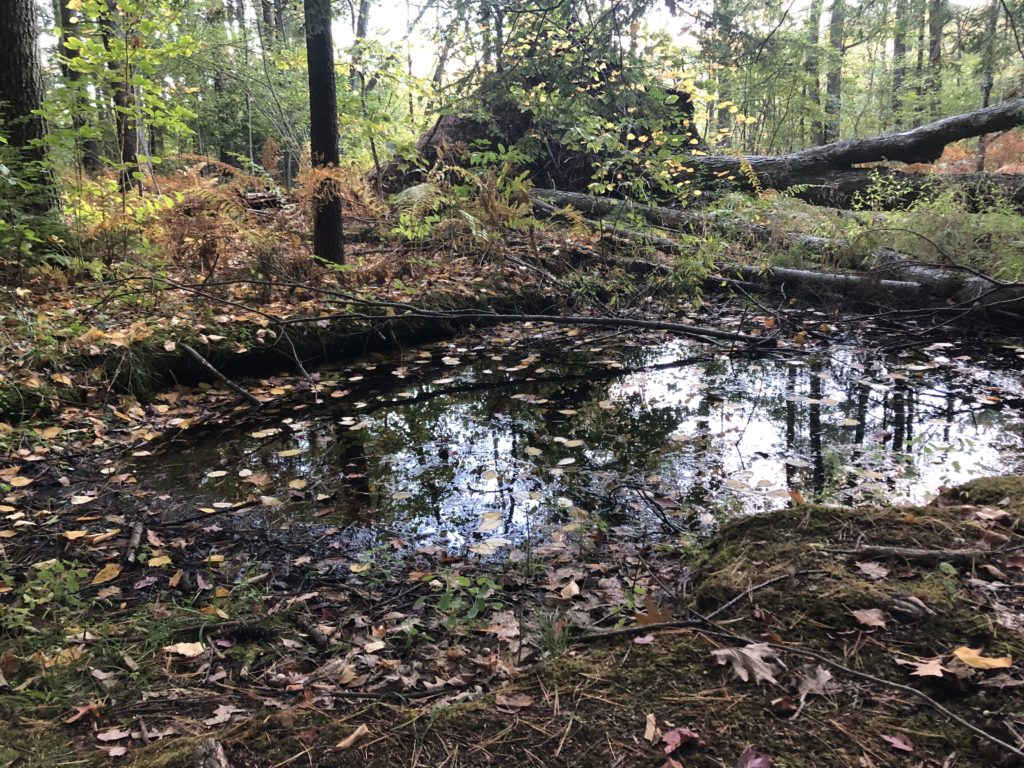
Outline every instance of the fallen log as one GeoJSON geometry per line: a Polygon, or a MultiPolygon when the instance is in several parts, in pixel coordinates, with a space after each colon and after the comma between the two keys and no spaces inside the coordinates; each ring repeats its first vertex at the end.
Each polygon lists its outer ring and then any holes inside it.
{"type": "MultiPolygon", "coordinates": [[[[1024,174],[961,174],[910,173],[894,168],[878,166],[873,168],[831,169],[774,175],[754,167],[761,189],[777,189],[813,205],[847,209],[861,206],[884,210],[902,209],[919,199],[931,197],[940,192],[952,191],[969,211],[975,212],[999,202],[1007,202],[1019,211],[1024,211],[1024,174]]],[[[755,191],[746,175],[737,175],[725,185],[711,181],[707,187],[712,196],[719,189],[741,188],[746,191],[755,191]]],[[[704,161],[698,160],[691,163],[699,169],[704,161]]]]}
{"type": "Polygon", "coordinates": [[[939,120],[905,131],[866,138],[845,140],[780,156],[711,156],[695,159],[694,165],[715,172],[741,173],[744,162],[774,186],[781,183],[788,187],[787,179],[814,173],[824,173],[851,168],[855,165],[883,161],[896,161],[906,163],[929,163],[940,157],[946,145],[956,141],[1011,129],[1024,124],[1024,99],[1015,99],[995,106],[939,120]]]}
{"type": "MultiPolygon", "coordinates": [[[[861,274],[823,272],[780,268],[765,269],[742,265],[723,267],[711,280],[741,278],[749,283],[824,291],[862,301],[869,298],[905,308],[935,305],[936,309],[961,311],[987,310],[997,314],[1001,321],[1024,325],[1024,284],[1001,282],[977,272],[952,265],[924,264],[903,253],[887,248],[877,248],[863,255],[868,271],[861,274]]],[[[755,225],[736,218],[718,218],[710,215],[558,191],[538,190],[534,192],[535,203],[547,214],[557,211],[557,207],[569,206],[590,216],[602,219],[595,226],[639,242],[645,242],[670,253],[685,253],[678,243],[666,237],[633,231],[625,224],[639,217],[655,227],[671,231],[693,233],[713,231],[747,245],[799,246],[809,253],[834,256],[849,251],[850,245],[825,238],[795,233],[781,233],[764,225],[755,225]]]]}

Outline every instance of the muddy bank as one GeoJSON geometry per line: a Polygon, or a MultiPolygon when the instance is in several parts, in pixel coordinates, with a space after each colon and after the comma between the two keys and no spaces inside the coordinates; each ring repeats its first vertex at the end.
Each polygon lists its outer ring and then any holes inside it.
{"type": "MultiPolygon", "coordinates": [[[[42,417],[69,406],[91,406],[122,393],[145,398],[162,389],[205,382],[219,384],[206,368],[183,348],[188,343],[217,370],[230,377],[262,377],[321,365],[327,362],[451,337],[471,326],[487,325],[479,320],[420,318],[367,319],[358,308],[348,307],[348,316],[334,316],[318,320],[316,316],[330,312],[325,306],[315,310],[309,322],[297,322],[291,317],[283,327],[251,312],[231,321],[209,310],[208,323],[168,323],[143,338],[97,347],[87,354],[70,352],[60,360],[61,374],[31,377],[29,383],[16,380],[0,381],[0,421],[15,424],[32,417],[42,417]]],[[[434,290],[415,297],[416,306],[431,310],[506,313],[557,313],[558,301],[529,285],[510,292],[507,285],[489,282],[474,286],[475,290],[434,290]]]]}
{"type": "MultiPolygon", "coordinates": [[[[734,766],[749,747],[781,766],[946,765],[968,766],[1017,765],[1016,758],[887,681],[921,691],[965,721],[1013,745],[1019,725],[1024,641],[1020,625],[1022,576],[1020,555],[1024,477],[970,482],[927,506],[855,508],[800,506],[730,523],[698,555],[699,575],[675,603],[666,602],[658,619],[686,619],[730,606],[710,624],[689,628],[650,628],[604,640],[571,640],[567,651],[523,673],[508,686],[480,700],[438,708],[401,698],[368,703],[355,699],[328,716],[300,706],[270,710],[219,733],[233,766],[270,766],[294,759],[314,766],[438,765],[457,758],[460,765],[673,765],[666,755],[687,766],[734,766]],[[771,645],[772,651],[746,666],[747,682],[729,654],[749,646],[736,636],[771,645]],[[937,553],[937,560],[858,554],[868,547],[912,548],[937,553]],[[990,552],[977,560],[943,559],[942,551],[980,549],[990,552]],[[346,749],[336,746],[363,724],[369,732],[346,749]],[[841,666],[831,666],[795,652],[810,651],[841,666]],[[841,671],[841,667],[872,676],[875,681],[841,671]],[[671,749],[685,727],[682,746],[671,749]]],[[[192,739],[177,739],[135,751],[135,766],[192,766],[192,739]]]]}

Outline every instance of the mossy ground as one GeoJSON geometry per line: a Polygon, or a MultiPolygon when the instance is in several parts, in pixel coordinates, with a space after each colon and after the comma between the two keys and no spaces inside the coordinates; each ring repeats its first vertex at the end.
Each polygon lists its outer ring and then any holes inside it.
{"type": "MultiPolygon", "coordinates": [[[[733,766],[746,746],[772,757],[775,767],[941,765],[956,752],[956,766],[1014,765],[1012,759],[904,692],[831,669],[835,682],[826,695],[811,695],[801,708],[799,686],[809,660],[783,653],[788,670],[777,675],[778,685],[741,682],[727,667],[714,664],[713,649],[743,644],[710,630],[678,629],[656,632],[650,644],[636,644],[631,636],[584,644],[522,673],[504,693],[526,693],[533,703],[514,712],[498,705],[493,694],[472,702],[436,706],[400,701],[339,701],[336,711],[273,708],[215,734],[224,744],[233,766],[244,766],[485,765],[593,766],[666,764],[664,746],[643,739],[649,714],[664,732],[677,725],[698,731],[703,743],[673,755],[687,767],[733,766]],[[362,724],[370,733],[348,750],[335,746],[362,724]],[[913,744],[913,752],[897,751],[882,737],[900,734],[913,744]]],[[[888,577],[872,580],[859,570],[856,557],[838,552],[866,545],[944,549],[976,545],[982,528],[975,506],[950,505],[952,499],[990,500],[1011,508],[1024,500],[1024,477],[968,483],[934,505],[916,508],[803,506],[738,521],[726,526],[706,550],[691,607],[705,613],[775,576],[798,575],[757,590],[717,618],[721,631],[816,651],[848,667],[925,692],[968,721],[1012,742],[1003,724],[1023,713],[1020,689],[979,686],[992,672],[975,673],[974,679],[914,677],[897,661],[944,657],[963,644],[982,649],[986,656],[1010,655],[1018,664],[1024,657],[1024,636],[1001,625],[980,596],[975,569],[925,566],[890,560],[888,577]],[[887,608],[894,598],[914,595],[934,613],[918,620],[887,608]],[[886,629],[862,627],[851,611],[879,607],[886,618],[886,629]]],[[[195,737],[178,737],[138,749],[126,760],[134,765],[179,768],[192,765],[195,737]]],[[[48,764],[46,743],[25,726],[40,750],[37,765],[48,764]]],[[[54,740],[77,733],[75,727],[50,727],[54,740]]],[[[162,706],[180,709],[183,723],[187,718],[188,698],[162,706]]],[[[1001,530],[1013,532],[1013,513],[1001,530]]]]}

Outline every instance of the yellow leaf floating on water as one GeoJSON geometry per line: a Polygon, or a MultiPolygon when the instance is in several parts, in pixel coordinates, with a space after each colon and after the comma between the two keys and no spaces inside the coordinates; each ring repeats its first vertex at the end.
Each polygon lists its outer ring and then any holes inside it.
{"type": "Polygon", "coordinates": [[[981,655],[981,649],[975,649],[964,646],[961,646],[953,651],[954,656],[968,666],[978,669],[986,669],[1009,668],[1013,665],[1011,656],[995,657],[986,657],[981,655]]]}
{"type": "Polygon", "coordinates": [[[92,585],[97,585],[109,582],[116,578],[122,572],[122,565],[115,563],[108,563],[95,575],[92,581],[92,585]]]}

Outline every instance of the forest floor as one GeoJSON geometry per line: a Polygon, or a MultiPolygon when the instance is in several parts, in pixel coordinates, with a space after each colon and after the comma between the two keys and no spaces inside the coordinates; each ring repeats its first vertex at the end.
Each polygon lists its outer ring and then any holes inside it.
{"type": "MultiPolygon", "coordinates": [[[[277,490],[255,475],[239,499],[195,510],[176,493],[137,476],[201,435],[229,429],[272,440],[276,426],[324,402],[346,401],[352,385],[375,369],[374,351],[409,346],[472,330],[473,321],[395,320],[412,307],[454,310],[558,312],[570,293],[593,311],[632,297],[615,309],[633,317],[657,307],[659,317],[773,338],[781,349],[828,342],[830,318],[802,310],[665,300],[673,282],[636,277],[599,258],[605,241],[574,229],[509,236],[502,255],[451,256],[383,246],[373,238],[349,251],[354,269],[335,274],[312,270],[284,246],[269,266],[248,254],[204,274],[194,252],[158,266],[140,260],[111,281],[68,285],[57,271],[36,274],[10,293],[14,308],[4,319],[0,438],[8,456],[0,469],[0,715],[0,766],[104,765],[185,766],[198,764],[192,749],[212,733],[233,766],[334,765],[622,765],[709,766],[983,766],[1020,764],[1024,643],[1024,480],[1006,477],[948,490],[928,507],[809,506],[798,493],[791,508],[728,523],[711,539],[653,538],[584,525],[516,560],[478,549],[471,558],[394,541],[366,550],[329,524],[259,528],[251,512],[297,499],[326,503],[303,476],[277,490]],[[185,350],[188,345],[261,404],[253,406],[185,350]],[[341,372],[313,367],[343,355],[363,357],[341,372]]],[[[504,372],[537,366],[522,339],[603,343],[577,331],[532,322],[459,347],[505,350],[504,372]]],[[[395,370],[415,384],[423,352],[395,370]]]]}

